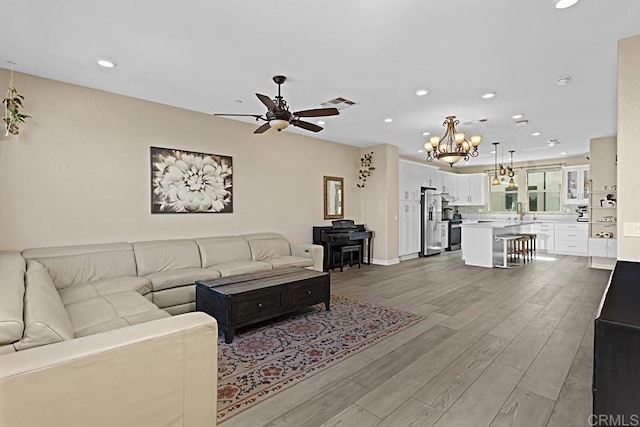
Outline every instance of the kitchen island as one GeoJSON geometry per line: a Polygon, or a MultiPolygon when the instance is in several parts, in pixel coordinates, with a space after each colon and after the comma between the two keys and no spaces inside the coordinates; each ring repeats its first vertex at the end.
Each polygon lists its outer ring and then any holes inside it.
{"type": "Polygon", "coordinates": [[[466,265],[492,268],[504,264],[503,242],[498,237],[520,234],[522,226],[526,225],[533,224],[533,221],[486,221],[488,222],[468,223],[462,223],[462,256],[466,265]]]}

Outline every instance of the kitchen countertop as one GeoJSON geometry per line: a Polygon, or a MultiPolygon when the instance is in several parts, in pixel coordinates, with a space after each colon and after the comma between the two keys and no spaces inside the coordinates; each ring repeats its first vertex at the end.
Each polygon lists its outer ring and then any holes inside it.
{"type": "Polygon", "coordinates": [[[464,223],[463,221],[462,225],[463,227],[482,228],[505,228],[526,225],[536,223],[533,221],[528,221],[490,221],[486,222],[464,223]]]}

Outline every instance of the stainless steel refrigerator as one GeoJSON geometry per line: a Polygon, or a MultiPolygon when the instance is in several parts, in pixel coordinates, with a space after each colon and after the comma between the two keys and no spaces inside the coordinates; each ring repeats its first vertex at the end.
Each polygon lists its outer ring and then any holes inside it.
{"type": "Polygon", "coordinates": [[[421,247],[420,256],[425,257],[442,253],[442,246],[440,229],[440,225],[442,218],[442,199],[441,195],[436,195],[436,189],[429,187],[421,187],[421,247]]]}

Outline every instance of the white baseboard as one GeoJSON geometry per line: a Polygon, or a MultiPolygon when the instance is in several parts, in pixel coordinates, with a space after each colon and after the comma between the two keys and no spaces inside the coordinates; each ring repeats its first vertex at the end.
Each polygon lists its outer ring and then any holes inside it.
{"type": "Polygon", "coordinates": [[[372,260],[372,264],[377,265],[388,266],[392,265],[397,264],[400,262],[399,258],[389,259],[391,260],[385,260],[373,258],[372,260]]]}
{"type": "Polygon", "coordinates": [[[413,254],[409,254],[401,256],[399,258],[400,261],[404,261],[417,258],[419,257],[418,253],[411,253],[413,254]]]}

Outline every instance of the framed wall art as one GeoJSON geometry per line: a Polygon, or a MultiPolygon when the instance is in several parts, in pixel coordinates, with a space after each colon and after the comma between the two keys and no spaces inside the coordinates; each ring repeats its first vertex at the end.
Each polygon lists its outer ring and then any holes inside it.
{"type": "Polygon", "coordinates": [[[233,213],[232,157],[223,155],[200,153],[182,150],[154,147],[150,147],[151,171],[151,213],[233,213]]]}

